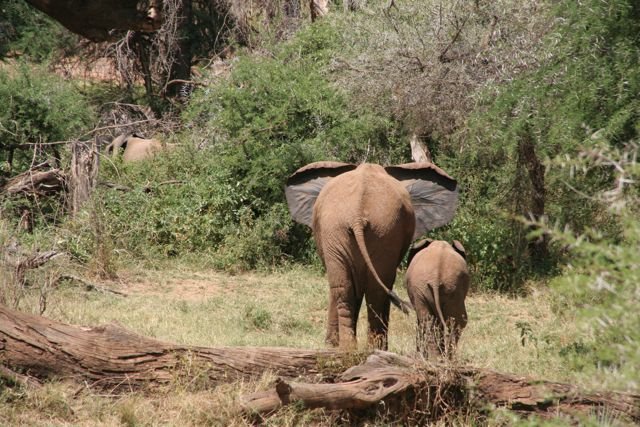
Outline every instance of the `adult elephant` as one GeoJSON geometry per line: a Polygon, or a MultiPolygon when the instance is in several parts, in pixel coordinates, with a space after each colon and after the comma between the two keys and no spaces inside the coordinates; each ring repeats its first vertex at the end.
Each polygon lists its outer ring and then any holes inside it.
{"type": "Polygon", "coordinates": [[[316,162],[299,169],[288,179],[285,191],[288,204],[293,219],[312,228],[318,252],[326,269],[330,288],[330,296],[326,340],[329,345],[350,348],[356,346],[356,330],[358,314],[363,298],[366,298],[369,324],[368,344],[386,350],[390,301],[407,313],[410,306],[391,291],[396,275],[396,269],[413,240],[428,230],[445,224],[453,217],[457,203],[457,182],[432,163],[415,163],[385,167],[366,163],[358,165],[334,162],[316,162]]]}
{"type": "Polygon", "coordinates": [[[134,134],[122,134],[113,140],[105,149],[106,154],[112,153],[114,157],[118,153],[120,149],[124,149],[123,156],[123,162],[128,163],[149,159],[157,152],[163,149],[162,143],[156,139],[148,139],[142,138],[134,134]]]}

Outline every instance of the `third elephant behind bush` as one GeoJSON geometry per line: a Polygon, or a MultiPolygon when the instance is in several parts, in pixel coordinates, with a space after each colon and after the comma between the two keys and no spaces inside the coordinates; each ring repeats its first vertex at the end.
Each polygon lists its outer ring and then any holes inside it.
{"type": "Polygon", "coordinates": [[[409,254],[409,266],[406,273],[405,280],[408,294],[416,312],[418,325],[417,332],[417,350],[427,357],[443,355],[451,357],[461,333],[467,322],[467,315],[465,301],[470,279],[466,261],[466,253],[461,243],[455,240],[452,245],[445,241],[435,241],[424,239],[414,244],[409,254]]]}
{"type": "Polygon", "coordinates": [[[164,149],[173,148],[173,144],[164,144],[156,139],[150,139],[142,138],[134,134],[122,134],[114,139],[105,149],[107,156],[111,152],[113,156],[117,155],[120,149],[124,149],[123,156],[123,162],[127,163],[139,161],[148,159],[154,156],[158,152],[164,149]]]}

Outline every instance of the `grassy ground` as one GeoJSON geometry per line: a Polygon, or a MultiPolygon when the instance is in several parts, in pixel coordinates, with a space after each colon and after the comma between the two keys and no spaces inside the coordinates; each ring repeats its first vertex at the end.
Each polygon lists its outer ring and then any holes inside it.
{"type": "MultiPolygon", "coordinates": [[[[270,274],[247,274],[231,276],[215,272],[199,272],[180,270],[125,274],[117,281],[102,283],[106,287],[126,292],[128,297],[99,292],[88,292],[70,284],[49,294],[46,316],[72,324],[95,325],[115,321],[143,335],[184,344],[207,346],[269,345],[314,348],[323,348],[327,287],[324,278],[316,272],[295,268],[286,272],[270,274]]],[[[273,378],[268,375],[254,383],[239,383],[221,386],[212,391],[178,383],[164,393],[148,396],[137,394],[114,396],[95,394],[76,385],[52,383],[37,391],[22,392],[5,389],[0,395],[0,425],[243,425],[247,422],[235,412],[235,401],[241,394],[265,387],[273,378]]],[[[528,297],[512,298],[498,295],[472,294],[468,299],[469,324],[462,336],[457,362],[552,380],[573,382],[572,374],[562,364],[558,351],[578,334],[570,318],[556,316],[550,309],[550,302],[546,293],[533,291],[528,297]]],[[[406,354],[413,353],[415,316],[406,317],[394,308],[391,321],[390,351],[406,354]]],[[[331,424],[338,420],[319,412],[303,415],[293,409],[282,413],[272,420],[273,425],[331,424]]],[[[24,299],[20,309],[36,312],[38,305],[36,295],[24,299]]],[[[366,318],[363,310],[359,328],[360,346],[365,344],[366,318]]],[[[403,286],[397,285],[399,295],[407,297],[403,286]]]]}

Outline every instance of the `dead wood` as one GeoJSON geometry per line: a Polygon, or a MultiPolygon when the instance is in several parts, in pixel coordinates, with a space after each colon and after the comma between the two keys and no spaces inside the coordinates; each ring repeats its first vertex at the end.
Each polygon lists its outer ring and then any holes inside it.
{"type": "Polygon", "coordinates": [[[317,375],[330,370],[331,366],[343,366],[353,359],[353,355],[332,350],[313,350],[278,348],[229,347],[209,348],[172,344],[144,337],[113,324],[89,328],[69,325],[42,317],[18,312],[0,304],[0,363],[8,368],[36,378],[64,377],[85,381],[92,386],[113,391],[123,391],[166,384],[183,374],[197,372],[200,377],[213,386],[219,383],[258,377],[265,372],[271,371],[283,377],[291,378],[303,375],[317,375]]]}
{"type": "Polygon", "coordinates": [[[108,182],[99,182],[99,185],[106,187],[111,188],[115,190],[126,192],[128,192],[134,190],[130,187],[114,183],[108,182]]]}
{"type": "Polygon", "coordinates": [[[65,175],[63,171],[57,168],[45,169],[49,167],[48,163],[44,163],[35,166],[28,170],[10,179],[1,190],[10,195],[14,195],[21,194],[39,196],[49,195],[58,193],[64,190],[66,186],[65,175]]]}
{"type": "Polygon", "coordinates": [[[560,414],[567,415],[588,414],[605,409],[635,422],[640,421],[640,395],[612,392],[585,392],[572,385],[538,380],[481,369],[419,363],[411,359],[385,352],[375,352],[362,364],[349,369],[341,376],[339,382],[328,384],[296,383],[279,378],[270,390],[244,396],[241,403],[244,411],[253,414],[268,414],[288,404],[298,403],[308,408],[345,409],[352,411],[383,408],[387,412],[400,414],[403,408],[410,408],[409,423],[423,423],[437,418],[452,409],[466,407],[484,408],[488,406],[502,407],[524,415],[535,414],[544,417],[552,417],[560,414]]]}
{"type": "Polygon", "coordinates": [[[418,135],[413,134],[410,140],[410,143],[412,159],[415,162],[432,162],[432,157],[430,152],[427,146],[423,142],[419,140],[418,135]]]}
{"type": "Polygon", "coordinates": [[[172,344],[141,336],[114,324],[90,328],[69,325],[30,314],[21,313],[0,305],[0,364],[10,371],[40,379],[55,377],[72,378],[83,381],[94,387],[119,392],[168,384],[182,376],[199,376],[198,384],[216,384],[257,377],[268,371],[281,377],[271,390],[245,396],[241,403],[244,410],[251,413],[269,413],[283,406],[297,402],[308,408],[340,409],[352,414],[383,409],[388,414],[407,417],[407,422],[425,423],[457,408],[504,407],[522,414],[534,414],[550,417],[560,414],[572,415],[604,410],[634,422],[640,421],[640,396],[616,392],[585,392],[572,385],[532,379],[475,368],[424,363],[388,352],[375,352],[362,364],[360,355],[334,350],[313,350],[260,347],[233,347],[207,348],[172,344]],[[304,376],[307,382],[295,382],[290,379],[304,376]]]}
{"type": "Polygon", "coordinates": [[[45,252],[37,252],[17,262],[15,268],[15,280],[20,287],[24,287],[26,282],[25,275],[27,270],[35,269],[40,267],[50,260],[62,254],[56,251],[47,251],[45,252]]]}
{"type": "Polygon", "coordinates": [[[35,378],[20,374],[0,365],[0,386],[3,382],[11,386],[21,386],[27,388],[38,388],[43,384],[35,378]]]}
{"type": "Polygon", "coordinates": [[[99,167],[99,155],[96,139],[83,142],[76,142],[71,145],[71,172],[69,178],[69,183],[70,193],[69,204],[72,215],[76,215],[84,203],[89,199],[95,188],[99,167]]]}
{"type": "Polygon", "coordinates": [[[102,286],[85,279],[81,277],[70,274],[64,274],[58,277],[58,281],[67,279],[73,282],[81,283],[86,291],[95,291],[105,293],[109,293],[120,296],[127,297],[128,295],[127,293],[102,286]]]}

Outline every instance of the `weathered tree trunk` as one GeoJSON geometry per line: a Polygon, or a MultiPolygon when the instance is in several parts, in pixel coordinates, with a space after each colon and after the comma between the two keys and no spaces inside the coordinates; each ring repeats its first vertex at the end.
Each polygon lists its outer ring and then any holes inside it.
{"type": "Polygon", "coordinates": [[[97,178],[99,167],[99,156],[97,144],[95,139],[90,141],[73,143],[71,147],[71,171],[68,185],[70,189],[71,196],[69,200],[69,206],[73,217],[77,214],[85,201],[89,199],[97,184],[97,178]]]}
{"type": "Polygon", "coordinates": [[[331,350],[312,350],[276,348],[208,348],[185,346],[162,342],[141,336],[113,324],[91,328],[83,328],[65,324],[37,316],[14,311],[0,304],[0,364],[37,378],[46,378],[52,376],[77,378],[100,388],[129,390],[133,388],[166,384],[187,367],[198,368],[197,372],[207,376],[212,385],[242,378],[256,377],[267,371],[272,371],[284,377],[296,377],[301,375],[321,373],[334,363],[343,366],[345,360],[353,360],[353,356],[331,350]]]}
{"type": "Polygon", "coordinates": [[[304,406],[355,411],[383,407],[392,412],[408,406],[429,419],[435,419],[441,412],[471,405],[483,406],[491,404],[521,412],[545,415],[580,413],[601,409],[622,415],[633,421],[640,421],[640,396],[621,393],[582,393],[575,387],[567,384],[539,381],[473,368],[429,365],[387,352],[376,352],[364,363],[343,371],[346,367],[363,361],[361,355],[333,350],[305,350],[301,349],[236,347],[208,348],[176,345],[143,337],[115,325],[87,328],[68,325],[37,316],[21,313],[0,305],[0,362],[10,374],[17,371],[22,375],[44,378],[53,376],[76,378],[97,387],[114,391],[128,391],[135,388],[166,384],[180,376],[195,372],[208,379],[211,385],[259,376],[268,370],[286,378],[313,375],[315,381],[328,378],[339,382],[331,383],[296,383],[279,380],[273,390],[254,394],[242,399],[245,411],[266,413],[293,402],[301,402],[304,406]]]}
{"type": "Polygon", "coordinates": [[[15,195],[20,193],[37,196],[48,195],[58,193],[66,187],[65,176],[62,170],[54,168],[48,170],[49,164],[46,162],[35,166],[29,170],[17,175],[9,180],[1,190],[11,195],[15,195]]]}
{"type": "Polygon", "coordinates": [[[324,16],[328,13],[329,4],[328,0],[309,0],[311,21],[314,22],[318,19],[324,16]]]}
{"type": "MultiPolygon", "coordinates": [[[[538,157],[535,150],[535,143],[530,131],[528,129],[519,143],[518,148],[519,163],[526,167],[531,185],[531,199],[529,207],[529,215],[533,221],[539,221],[543,219],[545,214],[545,201],[546,197],[545,178],[545,167],[538,157]]],[[[544,261],[548,256],[548,243],[546,233],[538,238],[531,240],[528,244],[530,254],[534,263],[539,263],[544,261]]]]}
{"type": "Polygon", "coordinates": [[[299,18],[300,16],[300,1],[302,0],[286,0],[283,5],[284,15],[288,18],[299,18]]]}
{"type": "Polygon", "coordinates": [[[410,140],[410,144],[412,156],[412,160],[415,162],[432,162],[431,154],[427,146],[418,138],[417,134],[414,133],[410,140]]]}
{"type": "Polygon", "coordinates": [[[193,21],[193,13],[192,0],[182,0],[178,10],[177,23],[178,28],[177,35],[178,38],[176,56],[174,61],[171,65],[171,69],[169,75],[169,82],[175,82],[167,87],[166,91],[168,96],[173,97],[178,95],[183,84],[178,81],[189,81],[191,77],[191,70],[192,54],[191,47],[192,41],[190,35],[192,31],[193,21]]]}
{"type": "Polygon", "coordinates": [[[272,412],[287,404],[298,403],[307,408],[348,409],[352,410],[379,409],[406,417],[409,424],[421,425],[455,408],[470,407],[482,408],[489,404],[523,414],[534,414],[544,417],[553,417],[559,415],[591,414],[604,410],[635,422],[640,421],[640,395],[613,392],[597,393],[584,393],[573,385],[537,380],[480,369],[420,364],[411,359],[385,352],[377,351],[362,364],[349,369],[342,374],[337,382],[328,384],[294,383],[278,379],[271,390],[244,396],[241,403],[245,412],[263,414],[272,412]],[[411,408],[410,414],[402,414],[402,408],[411,408]]]}
{"type": "Polygon", "coordinates": [[[95,1],[77,0],[26,0],[29,4],[55,19],[68,29],[93,41],[102,41],[109,40],[112,36],[112,30],[122,30],[153,31],[159,28],[162,22],[160,10],[161,1],[155,0],[144,1],[140,0],[99,0],[95,1]]]}

